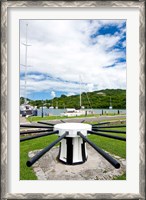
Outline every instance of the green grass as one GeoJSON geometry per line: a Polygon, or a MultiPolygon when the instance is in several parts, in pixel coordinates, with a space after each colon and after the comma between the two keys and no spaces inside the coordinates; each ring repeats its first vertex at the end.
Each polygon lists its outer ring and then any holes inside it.
{"type": "MultiPolygon", "coordinates": [[[[108,120],[106,119],[102,119],[102,121],[98,120],[98,119],[97,117],[97,121],[92,121],[91,124],[95,124],[103,122],[110,122],[110,124],[111,126],[113,122],[113,124],[119,126],[117,125],[122,125],[126,122],[122,123],[120,121],[126,121],[126,117],[124,118],[119,118],[118,116],[112,119],[108,119],[108,120]],[[119,123],[120,124],[115,124],[115,121],[119,121],[119,123]]],[[[108,123],[107,126],[109,125],[108,123]]]]}
{"type": "Polygon", "coordinates": [[[126,180],[126,173],[124,172],[121,176],[117,176],[112,179],[114,180],[126,180]]]}
{"type": "Polygon", "coordinates": [[[26,163],[29,158],[28,157],[28,152],[31,151],[39,149],[42,149],[49,145],[51,143],[58,138],[56,135],[52,135],[44,137],[31,140],[25,141],[20,143],[20,180],[37,180],[37,178],[34,173],[32,169],[32,167],[28,167],[27,168],[26,163]]]}
{"type": "Polygon", "coordinates": [[[90,135],[89,134],[88,139],[89,139],[95,144],[99,147],[106,151],[110,152],[112,154],[119,156],[123,158],[126,158],[126,145],[124,141],[117,140],[113,139],[100,136],[90,135]]]}
{"type": "MultiPolygon", "coordinates": [[[[29,158],[28,157],[28,152],[31,151],[39,149],[42,149],[49,145],[51,143],[58,138],[57,135],[52,135],[44,137],[26,141],[20,143],[20,180],[37,180],[37,178],[34,173],[32,169],[32,167],[28,167],[26,166],[26,162],[29,158]]],[[[126,158],[126,142],[109,138],[104,137],[95,135],[88,135],[88,138],[99,147],[106,151],[107,151],[112,154],[119,156],[123,158],[126,158]]],[[[125,137],[126,135],[127,134],[105,133],[106,134],[115,135],[125,137]]],[[[126,175],[124,175],[120,177],[114,180],[125,180],[126,175]]],[[[112,130],[126,130],[125,126],[120,128],[116,128],[112,130]]]]}
{"type": "Polygon", "coordinates": [[[31,122],[35,121],[46,120],[53,120],[60,119],[64,119],[67,117],[55,116],[43,116],[45,117],[37,116],[30,116],[27,118],[26,119],[31,122]]]}
{"type": "MultiPolygon", "coordinates": [[[[106,151],[110,152],[112,154],[119,156],[123,158],[126,158],[126,142],[124,141],[117,140],[110,138],[108,138],[96,135],[88,135],[88,139],[89,139],[99,147],[106,151]]],[[[106,133],[108,132],[104,133],[105,134],[115,135],[118,136],[122,137],[126,137],[126,134],[106,133]]],[[[125,127],[121,127],[121,128],[112,129],[115,130],[121,130],[125,131],[125,127]]]]}

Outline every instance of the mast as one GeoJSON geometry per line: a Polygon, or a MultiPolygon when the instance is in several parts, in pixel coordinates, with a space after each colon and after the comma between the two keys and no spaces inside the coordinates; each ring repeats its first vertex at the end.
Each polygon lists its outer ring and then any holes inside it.
{"type": "Polygon", "coordinates": [[[81,99],[82,101],[81,96],[81,80],[80,83],[80,109],[82,104],[81,99]]]}
{"type": "Polygon", "coordinates": [[[28,24],[26,24],[26,38],[25,49],[26,47],[25,56],[25,104],[27,104],[27,87],[26,89],[27,82],[26,78],[27,74],[27,32],[28,24]]]}
{"type": "Polygon", "coordinates": [[[26,38],[25,43],[21,43],[25,46],[25,95],[24,99],[25,97],[24,104],[27,104],[27,86],[26,88],[27,84],[27,47],[32,45],[28,45],[27,40],[27,32],[28,24],[26,24],[26,38]]]}
{"type": "Polygon", "coordinates": [[[56,101],[56,109],[58,109],[58,101],[56,101]]]}
{"type": "Polygon", "coordinates": [[[110,104],[109,108],[112,109],[111,99],[111,95],[110,97],[110,104]]]}

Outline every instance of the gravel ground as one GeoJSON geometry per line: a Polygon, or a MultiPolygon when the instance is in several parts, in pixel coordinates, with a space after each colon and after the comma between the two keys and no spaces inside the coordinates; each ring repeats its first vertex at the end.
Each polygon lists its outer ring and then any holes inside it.
{"type": "MultiPolygon", "coordinates": [[[[116,169],[107,161],[97,152],[89,145],[87,145],[88,158],[86,162],[82,164],[74,165],[66,165],[57,160],[57,156],[59,152],[59,148],[57,147],[52,148],[52,149],[43,156],[33,165],[33,169],[39,181],[40,180],[112,180],[114,177],[122,175],[126,170],[126,160],[116,156],[112,155],[120,164],[122,166],[118,169],[116,169]]],[[[36,151],[32,151],[28,154],[31,159],[39,150],[34,150],[36,151]]]]}

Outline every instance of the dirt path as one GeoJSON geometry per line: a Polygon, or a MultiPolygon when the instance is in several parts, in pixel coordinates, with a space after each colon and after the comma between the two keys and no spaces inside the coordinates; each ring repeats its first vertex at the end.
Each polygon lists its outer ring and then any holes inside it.
{"type": "Polygon", "coordinates": [[[20,116],[20,124],[23,123],[29,123],[25,117],[20,116]]]}
{"type": "MultiPolygon", "coordinates": [[[[99,123],[97,122],[108,121],[125,121],[125,115],[123,116],[124,115],[119,116],[121,115],[117,115],[115,116],[107,116],[91,117],[75,118],[67,118],[62,120],[65,122],[80,122],[84,120],[86,121],[84,122],[95,122],[99,123]]],[[[59,123],[61,123],[61,118],[60,120],[58,119],[59,120],[46,120],[46,122],[49,121],[48,122],[56,124],[59,123]]],[[[44,120],[39,120],[42,121],[44,120]]]]}

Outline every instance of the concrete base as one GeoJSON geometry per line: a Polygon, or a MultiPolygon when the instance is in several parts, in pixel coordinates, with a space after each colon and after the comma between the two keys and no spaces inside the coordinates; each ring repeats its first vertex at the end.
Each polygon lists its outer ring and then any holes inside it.
{"type": "MultiPolygon", "coordinates": [[[[119,161],[121,165],[120,169],[116,169],[98,153],[89,145],[87,145],[88,157],[87,161],[85,163],[77,165],[66,165],[60,162],[57,157],[58,155],[59,149],[60,148],[56,147],[53,148],[42,157],[32,166],[35,173],[39,181],[40,180],[112,180],[114,177],[122,175],[126,170],[126,161],[123,159],[119,157],[111,155],[115,158],[115,159],[119,161]]],[[[37,150],[29,152],[29,157],[32,158],[36,153],[40,151],[41,150],[37,150]]]]}

